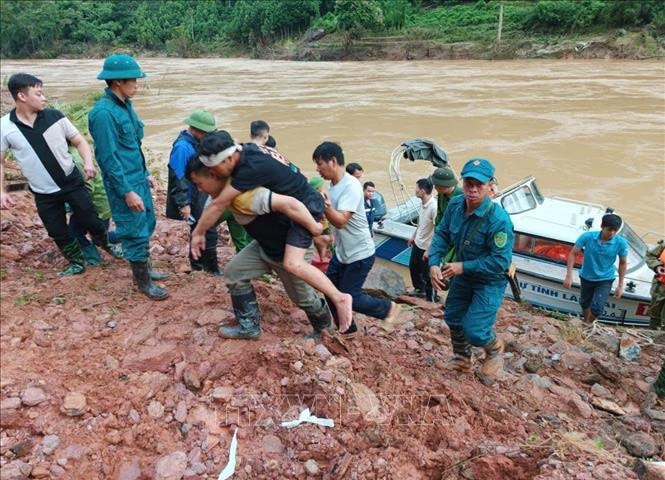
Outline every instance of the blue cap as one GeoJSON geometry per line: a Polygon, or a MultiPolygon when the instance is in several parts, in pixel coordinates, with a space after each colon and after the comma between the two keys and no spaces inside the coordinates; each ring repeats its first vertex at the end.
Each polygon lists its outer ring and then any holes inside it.
{"type": "Polygon", "coordinates": [[[495,168],[489,160],[482,158],[472,158],[465,164],[461,172],[461,178],[473,178],[483,183],[488,183],[494,176],[495,168]]]}

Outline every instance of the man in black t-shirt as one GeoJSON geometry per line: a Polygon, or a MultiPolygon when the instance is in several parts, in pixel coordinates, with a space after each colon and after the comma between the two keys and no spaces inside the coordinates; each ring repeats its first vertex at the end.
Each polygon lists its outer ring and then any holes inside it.
{"type": "Polygon", "coordinates": [[[231,178],[230,182],[204,211],[195,230],[192,234],[192,254],[196,259],[205,244],[204,234],[206,229],[213,225],[220,214],[242,193],[262,186],[273,192],[295,198],[303,204],[312,215],[307,222],[300,224],[291,222],[286,235],[284,251],[283,266],[286,271],[303,280],[326,295],[334,305],[339,315],[340,330],[344,331],[350,326],[352,318],[352,296],[339,291],[325,274],[305,260],[306,253],[311,249],[313,235],[320,235],[322,228],[319,222],[323,217],[324,203],[321,194],[311,187],[302,173],[281,154],[275,150],[261,145],[251,144],[237,145],[227,131],[216,131],[208,134],[202,139],[199,149],[199,159],[219,178],[231,178]]]}

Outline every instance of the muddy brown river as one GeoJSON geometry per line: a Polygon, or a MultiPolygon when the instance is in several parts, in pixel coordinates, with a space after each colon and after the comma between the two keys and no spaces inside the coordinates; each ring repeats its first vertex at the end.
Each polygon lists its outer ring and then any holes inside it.
{"type": "MultiPolygon", "coordinates": [[[[406,139],[416,137],[432,138],[446,151],[456,171],[472,156],[483,156],[495,162],[500,185],[504,187],[532,174],[536,176],[543,193],[599,203],[617,209],[640,234],[665,231],[665,62],[643,61],[502,61],[340,62],[304,63],[231,59],[191,59],[145,58],[139,61],[148,74],[134,103],[146,126],[145,146],[163,156],[164,165],[172,142],[190,111],[204,106],[215,114],[219,127],[227,129],[239,140],[248,140],[250,121],[260,118],[269,122],[279,149],[308,174],[314,174],[311,152],[322,140],[334,140],[342,143],[347,161],[363,164],[366,180],[373,180],[391,203],[387,166],[392,150],[406,139]]],[[[20,70],[43,78],[47,97],[71,101],[103,88],[104,83],[95,79],[103,60],[2,61],[2,79],[20,70]]],[[[431,173],[431,165],[421,162],[402,166],[409,189],[416,180],[431,173]]]]}

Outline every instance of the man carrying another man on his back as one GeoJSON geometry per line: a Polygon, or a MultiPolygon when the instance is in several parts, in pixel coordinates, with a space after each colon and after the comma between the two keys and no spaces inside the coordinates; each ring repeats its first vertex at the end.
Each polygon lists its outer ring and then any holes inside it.
{"type": "Polygon", "coordinates": [[[583,260],[580,272],[580,303],[585,321],[592,322],[603,313],[606,301],[610,293],[615,276],[615,260],[619,257],[619,266],[618,270],[619,278],[614,297],[621,298],[624,286],[624,279],[627,266],[628,243],[625,239],[616,235],[622,224],[622,218],[612,212],[603,216],[601,222],[601,231],[585,232],[578,238],[567,259],[567,271],[563,286],[571,289],[573,268],[578,254],[583,251],[583,260]]]}

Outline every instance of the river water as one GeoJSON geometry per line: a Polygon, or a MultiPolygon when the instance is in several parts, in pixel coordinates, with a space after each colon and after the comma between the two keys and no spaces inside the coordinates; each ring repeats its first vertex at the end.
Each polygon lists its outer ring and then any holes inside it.
{"type": "MultiPolygon", "coordinates": [[[[392,150],[407,138],[430,137],[448,153],[451,164],[458,171],[471,156],[483,156],[495,162],[500,186],[507,186],[526,176],[535,174],[544,195],[556,195],[613,206],[640,233],[665,231],[665,63],[644,61],[499,61],[339,62],[305,63],[235,59],[192,59],[146,58],[139,61],[148,74],[134,103],[146,126],[145,146],[167,159],[172,142],[190,111],[204,106],[215,114],[219,127],[227,129],[239,140],[248,140],[250,121],[261,118],[269,122],[279,149],[309,175],[314,174],[311,152],[323,140],[336,140],[343,145],[347,162],[359,162],[365,169],[365,180],[373,180],[392,204],[387,167],[392,150]]],[[[96,79],[102,60],[63,60],[3,61],[0,68],[3,79],[19,70],[32,73],[44,80],[46,96],[70,102],[105,86],[96,79]]],[[[433,170],[429,163],[402,164],[408,189],[433,170]]]]}

